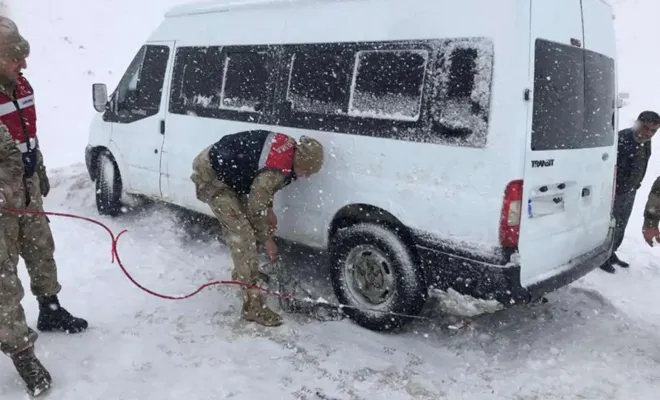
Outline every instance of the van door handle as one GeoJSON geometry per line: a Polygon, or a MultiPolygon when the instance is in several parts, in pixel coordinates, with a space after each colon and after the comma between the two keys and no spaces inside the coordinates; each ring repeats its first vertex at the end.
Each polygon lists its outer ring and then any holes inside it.
{"type": "Polygon", "coordinates": [[[160,133],[164,135],[165,133],[165,120],[161,120],[160,123],[160,133]]]}
{"type": "Polygon", "coordinates": [[[584,187],[582,190],[582,197],[586,197],[590,196],[591,192],[590,188],[588,187],[584,187]]]}

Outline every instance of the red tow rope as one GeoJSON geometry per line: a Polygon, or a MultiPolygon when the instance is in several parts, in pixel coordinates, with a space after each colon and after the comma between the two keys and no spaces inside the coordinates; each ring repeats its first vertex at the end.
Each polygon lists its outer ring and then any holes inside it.
{"type": "Polygon", "coordinates": [[[231,280],[218,280],[209,282],[202,285],[197,289],[191,293],[181,296],[173,296],[161,294],[146,288],[134,279],[124,266],[120,258],[118,250],[118,242],[120,238],[128,230],[123,230],[117,235],[106,225],[99,221],[91,218],[68,213],[49,212],[43,211],[18,209],[2,208],[3,211],[13,214],[56,216],[82,220],[95,224],[101,227],[110,235],[112,243],[111,251],[112,263],[116,260],[123,273],[132,283],[143,291],[151,295],[162,299],[175,300],[182,300],[190,298],[198,294],[203,290],[212,286],[223,285],[229,285],[240,286],[249,289],[256,289],[266,294],[284,299],[294,299],[292,296],[272,291],[257,285],[248,284],[244,282],[231,280]]]}

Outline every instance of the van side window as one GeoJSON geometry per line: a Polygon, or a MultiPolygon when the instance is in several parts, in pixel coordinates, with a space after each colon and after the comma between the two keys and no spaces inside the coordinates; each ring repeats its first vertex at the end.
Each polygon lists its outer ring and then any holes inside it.
{"type": "Polygon", "coordinates": [[[419,120],[423,87],[427,62],[429,55],[426,50],[388,50],[382,51],[358,51],[356,58],[356,72],[353,78],[353,88],[349,105],[349,114],[353,116],[413,121],[419,120]]]}
{"type": "Polygon", "coordinates": [[[129,66],[111,97],[111,109],[104,114],[104,119],[111,122],[126,123],[134,122],[157,114],[160,109],[163,87],[170,51],[169,46],[155,45],[146,45],[141,48],[129,66]]]}
{"type": "Polygon", "coordinates": [[[492,42],[481,38],[448,40],[441,47],[436,69],[434,76],[433,100],[430,104],[430,109],[432,129],[436,134],[450,138],[459,143],[480,146],[485,145],[487,136],[493,65],[493,50],[492,42]]]}
{"type": "Polygon", "coordinates": [[[240,111],[259,112],[263,104],[267,97],[268,83],[268,79],[269,75],[266,64],[267,55],[265,53],[249,52],[240,53],[238,52],[228,52],[224,61],[224,78],[222,87],[220,108],[240,111]]]}
{"type": "Polygon", "coordinates": [[[287,99],[290,103],[292,111],[320,114],[344,114],[347,108],[353,64],[346,62],[346,58],[339,52],[312,52],[308,53],[298,52],[291,55],[291,65],[287,95],[287,99]]]}
{"type": "Polygon", "coordinates": [[[476,49],[472,48],[460,48],[453,51],[450,56],[451,62],[449,70],[449,82],[447,95],[449,99],[454,99],[456,100],[469,98],[474,88],[474,84],[476,73],[476,64],[478,55],[476,49]]]}
{"type": "Polygon", "coordinates": [[[222,70],[220,52],[219,47],[188,47],[178,49],[175,61],[175,73],[181,73],[182,77],[172,89],[172,95],[171,102],[184,106],[188,109],[205,108],[218,108],[220,104],[220,96],[222,81],[222,70]]]}
{"type": "Polygon", "coordinates": [[[231,47],[215,46],[192,46],[177,48],[173,71],[169,109],[171,113],[183,115],[195,114],[200,117],[251,122],[260,122],[266,116],[272,102],[273,83],[277,74],[277,66],[273,65],[274,53],[268,46],[235,46],[231,47]]]}

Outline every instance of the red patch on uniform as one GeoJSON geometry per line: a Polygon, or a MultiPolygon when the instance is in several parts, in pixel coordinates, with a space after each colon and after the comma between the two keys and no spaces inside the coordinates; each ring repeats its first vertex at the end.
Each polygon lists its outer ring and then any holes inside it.
{"type": "Polygon", "coordinates": [[[33,97],[34,93],[32,88],[28,81],[22,76],[20,76],[17,83],[16,92],[16,98],[20,108],[20,112],[13,103],[11,98],[0,92],[0,122],[6,125],[10,132],[13,139],[18,143],[26,143],[28,138],[33,139],[36,137],[36,111],[33,97]]]}
{"type": "Polygon", "coordinates": [[[287,176],[291,175],[293,168],[293,164],[295,145],[295,141],[287,135],[280,133],[276,133],[265,145],[265,150],[269,150],[263,165],[263,168],[280,170],[287,176]]]}

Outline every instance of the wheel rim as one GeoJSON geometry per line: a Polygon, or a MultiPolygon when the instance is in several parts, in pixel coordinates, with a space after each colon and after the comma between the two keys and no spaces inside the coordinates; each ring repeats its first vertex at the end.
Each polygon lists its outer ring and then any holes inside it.
{"type": "Polygon", "coordinates": [[[352,249],[347,256],[344,267],[344,273],[346,280],[347,286],[353,297],[363,303],[375,306],[381,305],[388,302],[394,295],[395,282],[391,262],[382,251],[375,247],[370,245],[359,245],[352,249]]]}

